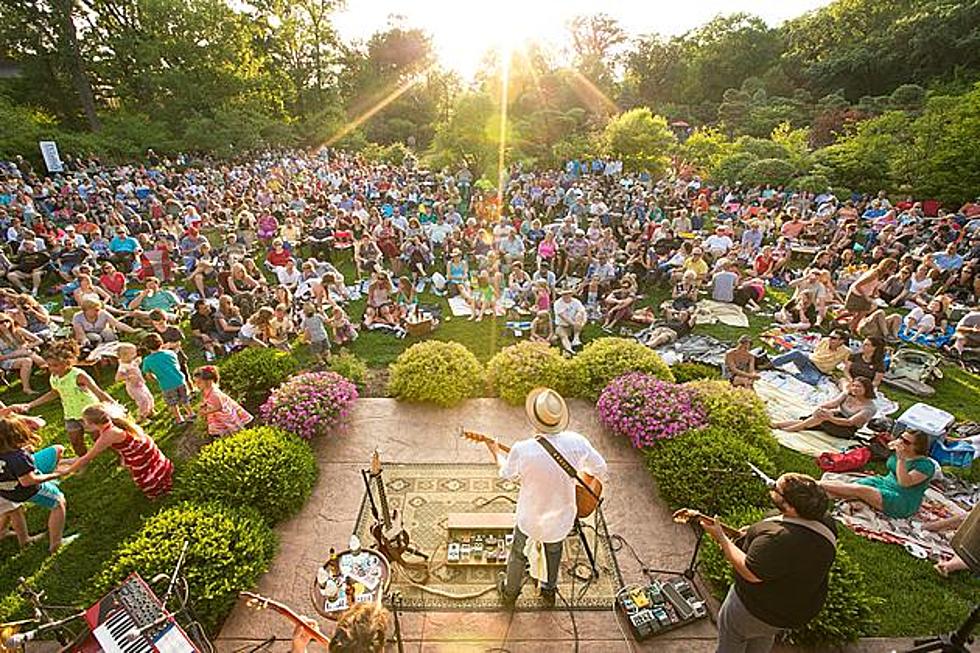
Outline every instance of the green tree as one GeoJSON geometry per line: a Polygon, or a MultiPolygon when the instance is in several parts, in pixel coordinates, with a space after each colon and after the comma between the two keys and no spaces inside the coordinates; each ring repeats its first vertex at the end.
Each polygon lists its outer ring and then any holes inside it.
{"type": "Polygon", "coordinates": [[[670,161],[669,156],[677,144],[676,138],[668,126],[666,119],[661,116],[654,116],[648,108],[643,107],[630,110],[612,119],[607,125],[604,131],[604,140],[609,154],[622,160],[625,167],[634,170],[646,170],[655,178],[661,177],[665,172],[670,161]]]}

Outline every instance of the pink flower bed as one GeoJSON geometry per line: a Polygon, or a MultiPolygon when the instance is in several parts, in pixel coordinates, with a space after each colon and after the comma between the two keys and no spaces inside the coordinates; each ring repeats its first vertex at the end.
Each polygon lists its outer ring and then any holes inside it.
{"type": "Polygon", "coordinates": [[[260,415],[266,423],[281,428],[307,440],[326,434],[348,416],[358,396],[356,386],[346,378],[334,372],[311,372],[295,376],[275,389],[260,409],[260,415]]]}
{"type": "Polygon", "coordinates": [[[597,403],[597,411],[601,423],[616,434],[629,438],[635,448],[645,448],[660,440],[671,439],[692,429],[700,428],[706,424],[706,411],[699,401],[695,392],[683,386],[659,380],[654,376],[640,372],[631,372],[618,377],[603,389],[597,403]]]}

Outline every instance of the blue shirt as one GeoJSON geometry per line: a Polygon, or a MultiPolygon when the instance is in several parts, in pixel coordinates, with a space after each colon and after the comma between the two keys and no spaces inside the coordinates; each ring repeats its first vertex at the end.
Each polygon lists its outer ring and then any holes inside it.
{"type": "Polygon", "coordinates": [[[173,351],[162,349],[147,355],[142,364],[141,368],[144,373],[152,373],[156,378],[163,392],[172,390],[186,384],[186,379],[180,368],[178,358],[173,351]]]}
{"type": "Polygon", "coordinates": [[[943,271],[958,270],[963,266],[963,257],[957,253],[952,255],[942,252],[934,255],[933,261],[938,268],[943,271]]]}
{"type": "Polygon", "coordinates": [[[109,243],[109,250],[114,253],[133,253],[138,249],[139,245],[138,241],[134,238],[130,236],[123,236],[115,235],[109,243]]]}

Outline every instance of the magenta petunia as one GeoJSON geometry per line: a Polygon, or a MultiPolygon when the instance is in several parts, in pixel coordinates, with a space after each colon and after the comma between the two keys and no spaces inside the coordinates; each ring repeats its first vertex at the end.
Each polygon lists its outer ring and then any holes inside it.
{"type": "Polygon", "coordinates": [[[635,448],[646,448],[659,440],[669,439],[706,424],[706,412],[695,392],[683,386],[662,381],[651,375],[640,372],[631,372],[614,379],[601,393],[596,406],[600,422],[614,433],[629,438],[635,448]]]}

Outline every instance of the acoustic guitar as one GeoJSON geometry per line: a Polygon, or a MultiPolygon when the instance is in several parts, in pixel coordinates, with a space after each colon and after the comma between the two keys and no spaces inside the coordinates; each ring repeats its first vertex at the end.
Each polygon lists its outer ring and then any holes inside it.
{"type": "Polygon", "coordinates": [[[246,599],[246,606],[257,610],[270,609],[292,621],[294,625],[298,625],[305,629],[312,639],[326,648],[329,648],[330,641],[328,637],[321,632],[318,628],[310,625],[297,613],[285,604],[251,592],[244,591],[239,594],[246,599]]]}
{"type": "MultiPolygon", "coordinates": [[[[597,478],[584,472],[578,472],[579,479],[582,483],[575,483],[577,518],[585,518],[594,513],[601,499],[603,488],[601,481],[597,478]],[[583,483],[590,489],[583,488],[583,483]]],[[[487,444],[496,443],[500,450],[506,453],[510,452],[511,448],[486,435],[462,429],[459,432],[460,437],[475,442],[487,444]]]]}
{"type": "Polygon", "coordinates": [[[726,535],[733,540],[742,537],[743,533],[739,530],[727,525],[713,517],[708,516],[694,509],[682,508],[673,513],[672,518],[675,523],[685,523],[696,522],[712,524],[718,523],[726,535]]]}
{"type": "Polygon", "coordinates": [[[398,510],[390,509],[383,477],[379,451],[375,450],[372,455],[370,477],[374,479],[378,497],[378,519],[371,527],[370,531],[375,541],[376,547],[387,560],[396,562],[407,568],[427,570],[428,566],[425,562],[408,561],[404,559],[406,553],[426,559],[424,554],[410,543],[410,536],[403,524],[402,516],[398,510]]]}

